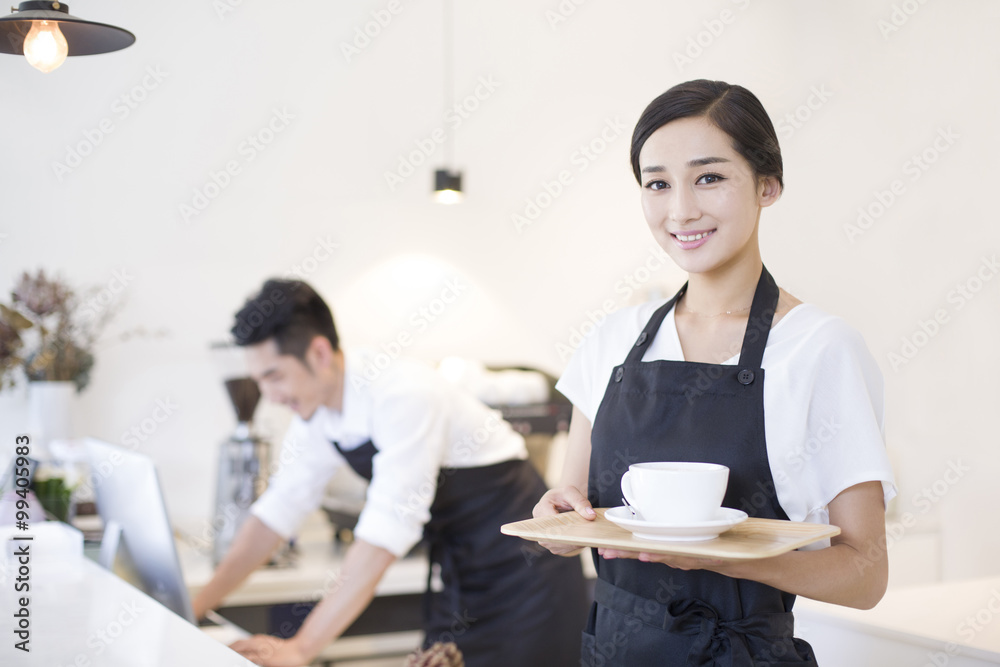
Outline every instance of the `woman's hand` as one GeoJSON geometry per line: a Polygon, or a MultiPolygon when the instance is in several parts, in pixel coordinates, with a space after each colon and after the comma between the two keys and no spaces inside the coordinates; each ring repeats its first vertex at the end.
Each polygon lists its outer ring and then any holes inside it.
{"type": "MultiPolygon", "coordinates": [[[[547,491],[533,509],[533,518],[556,515],[568,511],[575,511],[587,520],[593,521],[596,516],[591,504],[579,489],[572,485],[547,491]]],[[[573,556],[579,554],[584,547],[547,542],[539,542],[539,545],[556,555],[567,556],[573,556]]]]}
{"type": "Polygon", "coordinates": [[[268,667],[301,667],[311,662],[311,656],[306,656],[294,639],[282,639],[277,637],[265,635],[255,635],[247,639],[238,640],[228,647],[232,649],[256,664],[268,667]]]}

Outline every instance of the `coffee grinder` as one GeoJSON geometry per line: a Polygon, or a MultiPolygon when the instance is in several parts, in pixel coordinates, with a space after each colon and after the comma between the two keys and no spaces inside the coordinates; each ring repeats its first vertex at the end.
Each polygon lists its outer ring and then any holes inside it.
{"type": "Polygon", "coordinates": [[[225,368],[225,387],[236,413],[238,423],[233,434],[220,444],[215,507],[212,525],[214,534],[213,561],[216,566],[225,555],[241,525],[249,513],[249,509],[266,488],[270,454],[270,444],[256,434],[252,425],[252,420],[261,395],[256,382],[245,375],[241,350],[228,345],[213,347],[225,368]]]}

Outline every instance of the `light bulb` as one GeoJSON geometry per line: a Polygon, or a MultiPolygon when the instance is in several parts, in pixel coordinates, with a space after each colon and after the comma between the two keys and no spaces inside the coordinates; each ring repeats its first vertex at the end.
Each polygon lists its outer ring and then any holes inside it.
{"type": "Polygon", "coordinates": [[[434,193],[434,198],[437,203],[450,205],[459,203],[462,199],[462,192],[450,189],[439,190],[434,193]]]}
{"type": "Polygon", "coordinates": [[[59,67],[65,60],[68,54],[68,44],[59,27],[58,22],[42,21],[34,21],[30,30],[25,38],[23,50],[28,63],[43,73],[48,73],[59,67]]]}

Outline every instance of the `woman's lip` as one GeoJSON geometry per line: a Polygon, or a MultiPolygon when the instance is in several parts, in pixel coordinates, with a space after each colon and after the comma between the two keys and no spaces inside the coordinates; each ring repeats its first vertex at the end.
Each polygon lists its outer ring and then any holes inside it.
{"type": "Polygon", "coordinates": [[[715,233],[715,229],[707,230],[692,230],[679,235],[676,233],[670,233],[676,243],[682,249],[689,250],[697,248],[706,243],[711,236],[715,233]],[[683,240],[678,236],[683,236],[687,238],[702,236],[694,240],[683,240]]]}

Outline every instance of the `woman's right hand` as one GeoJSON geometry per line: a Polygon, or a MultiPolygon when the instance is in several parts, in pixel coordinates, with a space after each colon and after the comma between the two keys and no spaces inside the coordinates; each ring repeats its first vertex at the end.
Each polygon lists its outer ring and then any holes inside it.
{"type": "MultiPolygon", "coordinates": [[[[594,520],[596,516],[591,504],[584,494],[577,488],[573,486],[567,486],[547,491],[533,509],[533,518],[556,515],[568,511],[575,511],[587,520],[594,520]]],[[[584,547],[580,546],[540,541],[539,545],[556,555],[565,556],[573,556],[579,554],[584,547]]]]}

